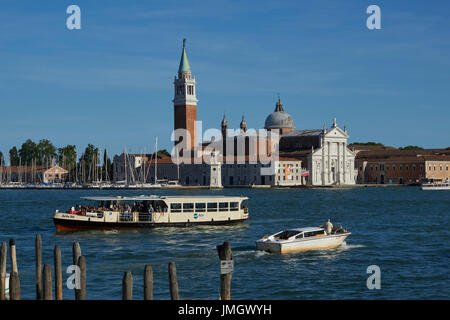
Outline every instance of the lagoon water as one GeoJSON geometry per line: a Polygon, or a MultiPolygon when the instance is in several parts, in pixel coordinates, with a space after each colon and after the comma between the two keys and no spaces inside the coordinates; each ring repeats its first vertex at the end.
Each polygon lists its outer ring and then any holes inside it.
{"type": "MultiPolygon", "coordinates": [[[[143,299],[142,277],[145,264],[151,264],[154,274],[154,299],[170,299],[168,283],[168,263],[175,260],[180,296],[184,299],[219,299],[219,262],[216,246],[227,240],[231,242],[235,263],[231,286],[231,299],[450,299],[449,267],[450,261],[450,191],[422,191],[417,187],[372,187],[346,189],[226,189],[218,191],[204,190],[0,190],[0,242],[15,238],[22,299],[35,299],[35,234],[41,234],[43,245],[43,263],[53,264],[53,248],[57,243],[62,249],[63,271],[72,263],[72,242],[78,241],[87,261],[87,299],[121,299],[121,283],[124,271],[131,271],[134,279],[134,299],[143,299]],[[248,195],[250,219],[246,222],[228,226],[198,226],[187,228],[168,228],[116,231],[85,231],[57,234],[51,218],[55,209],[65,210],[78,203],[81,196],[107,195],[137,195],[141,194],[192,195],[248,195]],[[345,227],[352,233],[341,247],[336,249],[279,255],[256,251],[255,240],[263,236],[289,227],[316,226],[323,224],[328,218],[345,227]],[[381,269],[381,289],[368,290],[366,283],[368,276],[367,267],[375,264],[381,269]]],[[[74,299],[74,293],[64,285],[70,274],[63,273],[63,299],[74,299]]]]}

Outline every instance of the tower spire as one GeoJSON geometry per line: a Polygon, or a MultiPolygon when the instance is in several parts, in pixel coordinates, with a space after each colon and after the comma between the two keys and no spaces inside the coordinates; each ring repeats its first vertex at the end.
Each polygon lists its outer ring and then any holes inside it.
{"type": "Polygon", "coordinates": [[[191,70],[187,55],[186,48],[186,38],[184,38],[183,41],[182,55],[181,56],[179,68],[178,72],[179,74],[184,73],[191,73],[191,70]]]}

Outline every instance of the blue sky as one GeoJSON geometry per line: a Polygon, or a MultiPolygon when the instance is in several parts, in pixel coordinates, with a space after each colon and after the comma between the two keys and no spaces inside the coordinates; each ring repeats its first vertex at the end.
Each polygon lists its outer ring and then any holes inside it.
{"type": "Polygon", "coordinates": [[[173,129],[173,80],[178,68],[183,38],[187,38],[187,50],[193,74],[197,81],[198,119],[203,121],[203,129],[218,127],[225,112],[231,128],[237,128],[243,114],[249,128],[262,128],[266,117],[273,111],[279,92],[286,111],[293,117],[296,129],[312,129],[330,126],[335,115],[339,126],[347,126],[351,141],[375,141],[394,146],[417,145],[428,148],[450,147],[450,23],[448,16],[450,5],[448,1],[326,1],[150,1],[122,0],[96,1],[90,0],[55,1],[1,0],[0,5],[0,150],[6,155],[12,146],[19,146],[27,139],[49,139],[58,147],[75,143],[80,153],[89,142],[112,153],[121,153],[125,144],[129,152],[152,151],[156,135],[161,148],[172,149],[170,135],[173,129]],[[75,3],[81,8],[82,30],[67,30],[66,25],[66,7],[75,3]],[[366,26],[366,7],[376,3],[381,9],[381,30],[369,30],[366,26]]]}

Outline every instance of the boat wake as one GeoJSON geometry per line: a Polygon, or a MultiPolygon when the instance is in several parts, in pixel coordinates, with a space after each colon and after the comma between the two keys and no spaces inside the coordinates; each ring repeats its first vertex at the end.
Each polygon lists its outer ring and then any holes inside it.
{"type": "Polygon", "coordinates": [[[357,244],[347,244],[345,241],[336,249],[347,250],[358,248],[362,248],[366,247],[365,245],[357,244]]]}
{"type": "Polygon", "coordinates": [[[258,250],[254,247],[248,246],[244,246],[246,247],[241,247],[233,248],[233,256],[242,259],[247,260],[251,260],[262,257],[268,255],[270,255],[270,253],[263,251],[258,250]]]}

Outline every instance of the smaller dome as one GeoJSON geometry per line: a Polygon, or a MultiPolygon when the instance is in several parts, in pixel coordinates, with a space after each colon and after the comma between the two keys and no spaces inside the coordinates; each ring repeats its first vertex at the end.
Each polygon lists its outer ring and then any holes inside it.
{"type": "Polygon", "coordinates": [[[294,122],[292,118],[288,113],[284,112],[280,98],[278,98],[278,102],[277,102],[275,111],[270,114],[266,119],[265,124],[265,129],[273,129],[290,128],[294,128],[294,122]]]}

